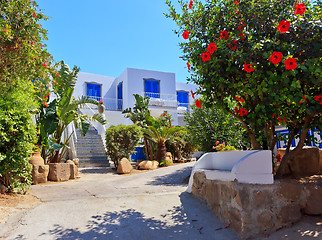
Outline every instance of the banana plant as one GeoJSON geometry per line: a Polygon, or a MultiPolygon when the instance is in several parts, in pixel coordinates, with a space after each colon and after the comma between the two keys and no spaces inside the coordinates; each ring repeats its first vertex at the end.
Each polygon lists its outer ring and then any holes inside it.
{"type": "Polygon", "coordinates": [[[75,99],[73,95],[79,69],[75,65],[72,71],[63,61],[58,64],[60,70],[53,78],[53,90],[55,97],[55,99],[49,103],[48,107],[40,114],[39,124],[40,134],[43,148],[42,150],[42,154],[45,160],[47,158],[49,162],[55,163],[60,162],[62,158],[66,153],[69,147],[68,144],[69,140],[73,133],[64,134],[67,130],[68,125],[73,122],[76,128],[80,128],[82,136],[85,136],[90,126],[90,121],[96,121],[102,124],[106,124],[106,120],[99,114],[95,114],[92,116],[81,114],[78,110],[88,103],[91,104],[98,105],[98,101],[85,96],[80,97],[79,99],[75,99]]]}

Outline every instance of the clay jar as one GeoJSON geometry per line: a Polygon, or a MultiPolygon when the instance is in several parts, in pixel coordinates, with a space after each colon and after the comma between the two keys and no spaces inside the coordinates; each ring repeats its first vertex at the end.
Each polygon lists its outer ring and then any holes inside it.
{"type": "Polygon", "coordinates": [[[99,102],[98,107],[98,112],[101,114],[103,114],[105,109],[105,106],[103,102],[99,102]]]}
{"type": "Polygon", "coordinates": [[[31,158],[29,159],[29,163],[31,163],[33,165],[44,165],[44,160],[41,156],[41,153],[39,152],[33,152],[31,158]]]}

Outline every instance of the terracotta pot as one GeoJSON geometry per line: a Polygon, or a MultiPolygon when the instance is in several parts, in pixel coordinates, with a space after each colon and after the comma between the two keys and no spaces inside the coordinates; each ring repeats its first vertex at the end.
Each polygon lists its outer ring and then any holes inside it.
{"type": "Polygon", "coordinates": [[[101,114],[103,114],[105,109],[105,107],[104,103],[99,103],[98,108],[98,112],[101,114]]]}
{"type": "Polygon", "coordinates": [[[29,161],[29,163],[31,163],[33,165],[44,165],[44,160],[41,156],[41,153],[39,152],[33,152],[31,157],[29,161]]]}

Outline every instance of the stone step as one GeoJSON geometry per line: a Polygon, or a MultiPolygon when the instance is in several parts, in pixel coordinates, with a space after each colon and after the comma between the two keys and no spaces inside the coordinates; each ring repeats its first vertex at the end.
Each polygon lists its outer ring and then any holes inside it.
{"type": "Polygon", "coordinates": [[[103,142],[101,141],[78,141],[77,140],[76,145],[81,145],[79,146],[86,145],[102,145],[103,147],[103,142]]]}
{"type": "Polygon", "coordinates": [[[89,168],[104,167],[110,167],[110,163],[80,163],[79,166],[79,168],[89,168]]]}
{"type": "Polygon", "coordinates": [[[77,158],[81,161],[107,161],[107,159],[108,159],[106,155],[104,156],[77,156],[77,158]]]}

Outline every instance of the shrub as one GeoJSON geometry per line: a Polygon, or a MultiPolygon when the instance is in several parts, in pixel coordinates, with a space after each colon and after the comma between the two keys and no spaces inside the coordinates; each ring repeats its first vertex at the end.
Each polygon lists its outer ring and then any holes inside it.
{"type": "Polygon", "coordinates": [[[106,131],[106,144],[107,154],[111,159],[114,163],[115,168],[117,168],[119,161],[124,157],[129,159],[131,155],[135,152],[135,147],[139,142],[141,137],[141,133],[140,128],[136,125],[130,125],[128,126],[120,124],[121,125],[113,126],[109,127],[106,131]]]}
{"type": "Polygon", "coordinates": [[[187,129],[190,136],[191,142],[199,146],[199,150],[207,152],[213,151],[213,146],[216,141],[224,142],[237,148],[241,149],[250,147],[246,137],[246,133],[241,124],[230,115],[225,113],[221,110],[214,106],[210,108],[197,108],[196,106],[192,106],[192,111],[186,113],[184,119],[187,124],[187,129]]]}
{"type": "Polygon", "coordinates": [[[8,192],[16,190],[19,192],[25,192],[26,187],[31,184],[31,166],[28,162],[31,151],[34,145],[36,134],[35,127],[31,119],[31,114],[24,110],[9,110],[9,111],[0,111],[0,183],[6,187],[8,192]]]}

